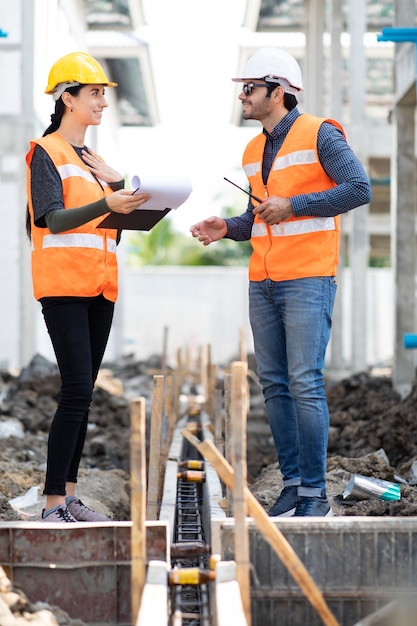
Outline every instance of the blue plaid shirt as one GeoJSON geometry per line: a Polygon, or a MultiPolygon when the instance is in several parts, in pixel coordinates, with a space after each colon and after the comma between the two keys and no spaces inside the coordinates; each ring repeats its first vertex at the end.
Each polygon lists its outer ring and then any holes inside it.
{"type": "MultiPolygon", "coordinates": [[[[319,129],[317,141],[317,149],[320,162],[327,175],[335,182],[337,186],[320,192],[292,196],[290,200],[295,217],[305,216],[332,217],[362,205],[370,203],[371,197],[371,188],[369,180],[363,167],[343,136],[340,130],[332,124],[324,122],[319,129]]],[[[266,184],[272,164],[292,125],[301,113],[295,107],[276,125],[271,134],[263,130],[266,137],[262,168],[263,179],[266,184]]],[[[226,237],[238,241],[250,240],[254,216],[252,212],[254,207],[250,199],[246,211],[242,215],[226,219],[227,229],[226,237]]]]}

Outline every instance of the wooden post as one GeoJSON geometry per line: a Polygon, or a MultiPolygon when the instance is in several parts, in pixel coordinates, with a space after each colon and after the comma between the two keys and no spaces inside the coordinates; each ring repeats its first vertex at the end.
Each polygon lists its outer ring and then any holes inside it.
{"type": "Polygon", "coordinates": [[[168,418],[167,450],[167,455],[168,455],[170,446],[171,444],[176,422],[175,397],[175,381],[176,373],[167,375],[165,389],[165,413],[168,418]]]}
{"type": "Polygon", "coordinates": [[[167,371],[167,363],[168,341],[168,327],[164,326],[163,339],[163,345],[162,350],[161,367],[162,375],[165,376],[167,371]]]}
{"type": "Polygon", "coordinates": [[[214,441],[215,445],[223,455],[224,453],[223,423],[223,395],[221,389],[215,389],[214,396],[215,401],[214,410],[214,441]]]}
{"type": "MultiPolygon", "coordinates": [[[[248,510],[255,523],[262,534],[298,584],[326,626],[341,626],[331,612],[320,590],[299,558],[289,543],[250,491],[247,486],[245,488],[248,510]]],[[[210,440],[201,441],[196,437],[183,429],[182,435],[194,445],[216,470],[221,480],[232,489],[234,485],[234,470],[227,461],[219,452],[210,440]]]]}
{"type": "Polygon", "coordinates": [[[164,479],[170,445],[175,424],[173,421],[173,398],[172,394],[173,390],[173,378],[172,374],[167,374],[165,380],[163,395],[162,421],[161,438],[160,457],[159,472],[159,491],[158,502],[162,501],[164,485],[164,479]]]}
{"type": "Polygon", "coordinates": [[[184,381],[185,376],[184,372],[186,365],[183,361],[181,349],[178,349],[176,355],[176,366],[174,378],[174,388],[173,392],[174,396],[174,402],[173,411],[175,415],[175,419],[178,420],[180,416],[181,411],[180,400],[181,391],[184,381]]]}
{"type": "Polygon", "coordinates": [[[232,444],[234,463],[233,508],[235,521],[234,532],[234,546],[236,566],[236,577],[239,584],[243,605],[248,626],[251,624],[250,577],[250,559],[248,530],[246,520],[247,514],[246,491],[246,459],[247,439],[246,434],[247,412],[247,363],[235,362],[231,366],[231,410],[232,444]]]}
{"type": "Polygon", "coordinates": [[[201,384],[203,392],[204,400],[204,405],[206,409],[206,405],[208,396],[208,375],[210,363],[210,345],[203,346],[200,351],[200,376],[201,384]]]}
{"type": "Polygon", "coordinates": [[[131,534],[131,625],[135,626],[146,578],[146,530],[145,526],[146,512],[146,443],[145,428],[146,420],[145,399],[141,397],[131,401],[130,408],[131,429],[130,444],[130,457],[131,519],[132,523],[131,534]]]}
{"type": "Polygon", "coordinates": [[[206,400],[205,406],[209,419],[213,426],[215,421],[215,391],[217,375],[217,366],[210,364],[207,369],[207,390],[205,394],[206,400]]]}
{"type": "Polygon", "coordinates": [[[148,481],[147,520],[156,520],[158,517],[159,506],[160,502],[159,497],[159,472],[161,444],[162,421],[163,401],[163,389],[164,377],[156,374],[153,378],[154,385],[152,399],[151,423],[150,428],[149,460],[148,481]]]}
{"type": "MultiPolygon", "coordinates": [[[[234,464],[232,457],[231,434],[231,410],[230,406],[231,400],[231,373],[226,373],[224,377],[224,393],[225,427],[225,455],[228,462],[233,466],[234,464]]],[[[226,512],[227,516],[233,516],[233,498],[231,489],[226,485],[226,512]]]]}
{"type": "Polygon", "coordinates": [[[244,329],[240,329],[239,340],[239,347],[240,361],[242,362],[246,362],[247,364],[247,353],[246,338],[246,334],[244,329]]]}

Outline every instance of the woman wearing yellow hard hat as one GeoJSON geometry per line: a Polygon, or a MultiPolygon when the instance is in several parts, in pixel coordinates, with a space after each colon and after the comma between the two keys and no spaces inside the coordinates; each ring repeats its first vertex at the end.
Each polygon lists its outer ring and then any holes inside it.
{"type": "Polygon", "coordinates": [[[109,519],[85,506],[75,495],[78,471],[86,435],[89,409],[94,385],[108,341],[118,289],[116,248],[120,234],[117,230],[98,227],[103,217],[111,212],[129,214],[149,199],[149,194],[135,194],[125,189],[122,175],[105,163],[101,157],[84,144],[87,127],[99,125],[107,104],[105,88],[118,86],[109,80],[99,62],[86,52],[75,52],[58,59],[50,70],[46,92],[51,95],[56,105],[50,124],[42,137],[31,141],[29,151],[26,156],[28,209],[27,227],[32,246],[32,277],[35,298],[40,302],[47,329],[54,349],[61,378],[61,390],[57,409],[49,431],[47,464],[44,491],[46,501],[41,520],[54,522],[105,521],[109,519]]]}

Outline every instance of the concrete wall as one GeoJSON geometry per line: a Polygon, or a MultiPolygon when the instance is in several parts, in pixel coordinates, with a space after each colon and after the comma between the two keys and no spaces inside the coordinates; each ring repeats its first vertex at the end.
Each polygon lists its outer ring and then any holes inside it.
{"type": "MultiPolygon", "coordinates": [[[[345,626],[371,624],[377,625],[413,626],[416,622],[416,592],[417,574],[415,564],[417,533],[415,521],[411,518],[340,517],[326,519],[312,518],[281,518],[275,524],[293,549],[322,593],[323,597],[334,617],[333,623],[345,626]],[[389,619],[378,619],[373,613],[392,602],[391,610],[384,615],[389,619]]],[[[313,607],[312,601],[318,599],[310,589],[310,596],[304,594],[289,572],[284,560],[280,560],[265,538],[252,521],[248,526],[250,550],[252,626],[321,626],[325,621],[313,607]]],[[[216,534],[220,545],[212,546],[224,561],[234,560],[234,518],[229,518],[217,524],[216,534]]]]}
{"type": "MultiPolygon", "coordinates": [[[[146,267],[123,272],[121,276],[121,295],[117,304],[117,313],[105,359],[111,360],[123,353],[134,353],[139,360],[146,360],[151,354],[162,353],[165,327],[168,329],[168,360],[174,366],[176,350],[188,348],[192,351],[210,343],[213,364],[222,364],[239,355],[240,330],[245,330],[248,351],[254,350],[248,317],[247,268],[201,267],[146,267]]],[[[384,364],[392,357],[393,335],[393,290],[391,269],[368,269],[367,286],[369,300],[368,313],[367,361],[369,365],[384,364]]],[[[351,323],[350,272],[347,268],[344,277],[346,288],[343,292],[343,355],[347,371],[350,363],[352,330],[351,323]]],[[[43,321],[39,313],[36,342],[38,351],[48,358],[54,359],[43,321]]]]}

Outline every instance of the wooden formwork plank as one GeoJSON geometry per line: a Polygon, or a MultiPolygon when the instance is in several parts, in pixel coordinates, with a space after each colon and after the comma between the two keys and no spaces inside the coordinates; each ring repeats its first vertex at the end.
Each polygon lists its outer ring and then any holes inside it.
{"type": "Polygon", "coordinates": [[[158,493],[158,503],[161,503],[164,486],[164,478],[167,462],[169,449],[175,423],[173,405],[173,375],[171,374],[164,375],[163,398],[163,403],[161,419],[161,431],[160,454],[159,470],[158,493]]]}
{"type": "Polygon", "coordinates": [[[175,380],[176,374],[167,374],[166,379],[164,398],[165,413],[167,416],[167,438],[166,442],[167,448],[167,455],[171,444],[173,433],[175,429],[175,426],[177,419],[175,403],[175,380]]]}
{"type": "Polygon", "coordinates": [[[176,365],[174,377],[173,396],[173,409],[170,424],[173,419],[174,423],[172,429],[172,434],[175,426],[175,422],[180,418],[181,409],[180,402],[181,390],[184,383],[186,369],[186,365],[183,361],[181,349],[178,349],[176,353],[176,365]]]}
{"type": "Polygon", "coordinates": [[[247,523],[246,478],[247,478],[246,461],[247,440],[246,435],[247,411],[247,364],[242,362],[233,362],[231,366],[231,406],[232,444],[234,463],[233,506],[235,525],[234,539],[235,545],[236,576],[239,585],[247,623],[250,626],[251,622],[250,583],[250,564],[249,541],[247,523]]]}
{"type": "Polygon", "coordinates": [[[147,515],[147,519],[152,520],[157,520],[159,504],[159,492],[160,470],[159,472],[162,425],[163,395],[164,376],[156,374],[153,378],[153,388],[151,418],[150,433],[149,456],[148,481],[147,515]]]}
{"type": "Polygon", "coordinates": [[[146,511],[146,443],[145,430],[146,418],[145,399],[140,398],[132,400],[130,408],[131,420],[130,455],[131,517],[132,522],[131,535],[131,600],[132,624],[135,624],[145,581],[146,571],[146,531],[145,527],[146,511]]]}
{"type": "Polygon", "coordinates": [[[163,343],[161,361],[161,371],[163,376],[165,377],[167,372],[167,364],[168,342],[168,327],[165,326],[163,330],[163,343]]]}
{"type": "Polygon", "coordinates": [[[215,407],[214,410],[214,442],[217,448],[224,455],[224,449],[223,426],[224,422],[223,417],[223,402],[222,391],[219,389],[215,389],[214,392],[215,407]]]}
{"type": "MultiPolygon", "coordinates": [[[[225,414],[224,419],[225,444],[224,447],[225,453],[224,455],[229,464],[234,465],[232,458],[231,437],[231,417],[230,410],[231,388],[231,374],[227,372],[224,376],[224,410],[225,414]]],[[[226,485],[226,512],[228,516],[233,516],[233,501],[232,490],[226,485]]]]}
{"type": "Polygon", "coordinates": [[[215,393],[217,374],[217,369],[216,365],[209,364],[207,368],[207,390],[205,396],[205,407],[209,417],[210,421],[214,428],[215,420],[215,393]]]}
{"type": "Polygon", "coordinates": [[[246,334],[245,329],[240,329],[239,336],[239,349],[240,361],[242,362],[246,362],[247,364],[247,353],[246,334]]]}

